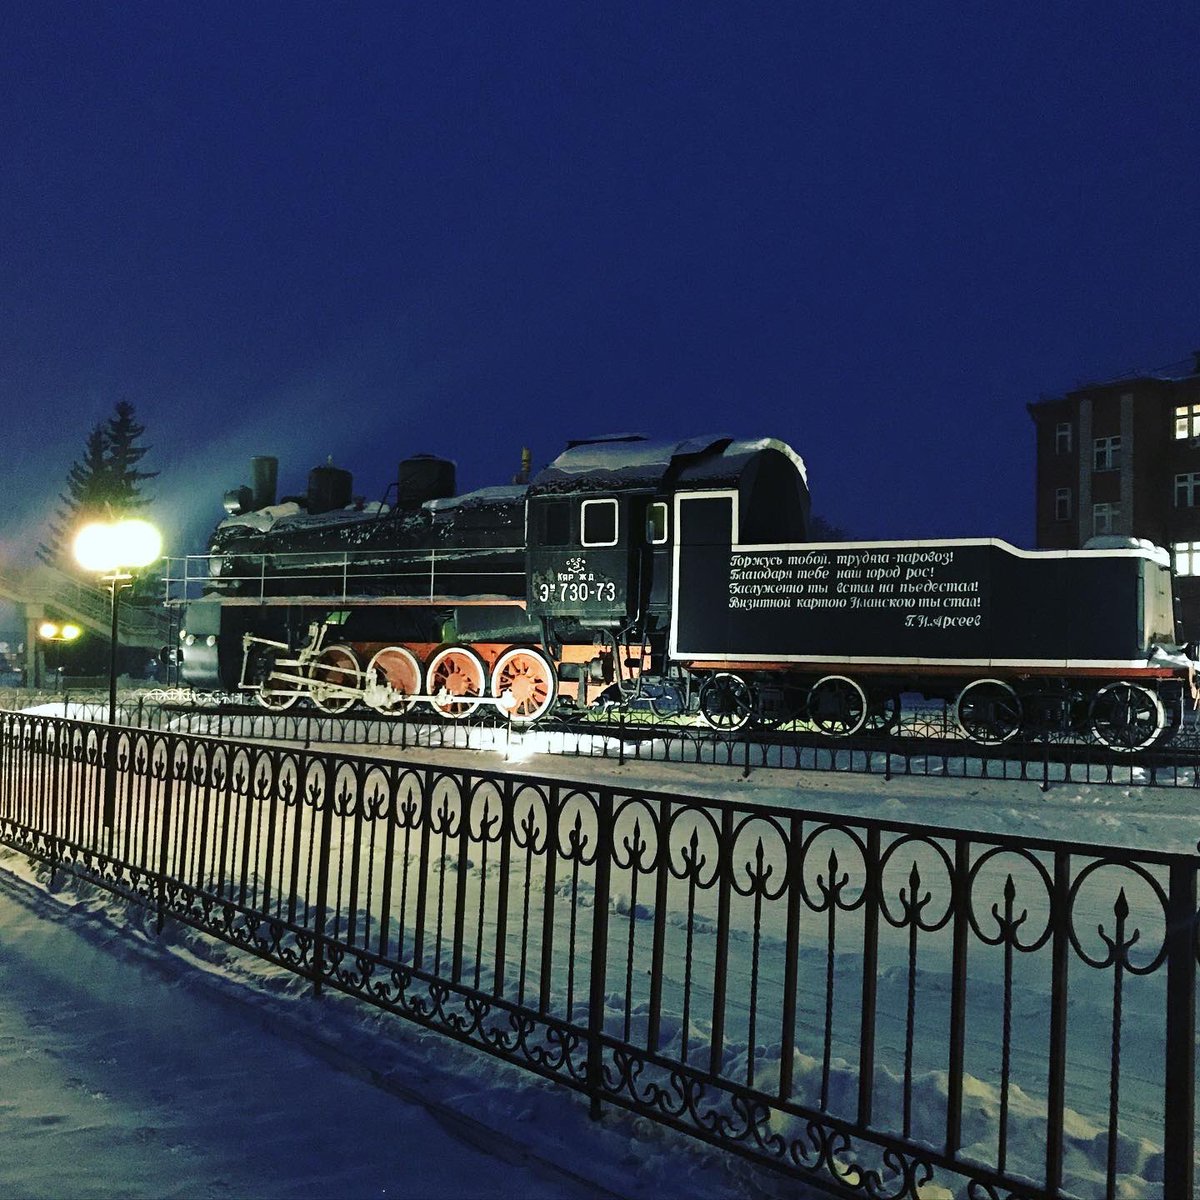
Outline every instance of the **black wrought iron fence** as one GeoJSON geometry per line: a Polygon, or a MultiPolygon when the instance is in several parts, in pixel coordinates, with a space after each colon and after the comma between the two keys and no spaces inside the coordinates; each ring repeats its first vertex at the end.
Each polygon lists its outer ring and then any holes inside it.
{"type": "Polygon", "coordinates": [[[1189,1200],[1193,1191],[1198,863],[1196,857],[981,834],[381,759],[0,713],[0,840],[301,974],[583,1092],[594,1106],[617,1104],[844,1196],[1137,1197],[1189,1200]]]}
{"type": "MultiPolygon", "coordinates": [[[[556,714],[527,731],[511,727],[495,710],[483,706],[463,719],[449,720],[418,711],[387,719],[361,710],[333,716],[311,708],[272,712],[253,704],[184,702],[158,699],[153,692],[120,705],[119,722],[149,729],[249,739],[372,747],[458,749],[531,750],[571,757],[656,762],[706,763],[742,769],[829,770],[885,776],[983,778],[1033,781],[1045,787],[1058,783],[1200,788],[1200,728],[1190,719],[1169,746],[1128,754],[1094,742],[1053,738],[1015,739],[996,746],[981,746],[964,739],[941,707],[913,708],[897,730],[834,740],[803,730],[746,729],[734,734],[718,734],[691,721],[661,720],[648,713],[556,714]]],[[[69,695],[50,698],[49,708],[105,720],[107,702],[69,695]]]]}

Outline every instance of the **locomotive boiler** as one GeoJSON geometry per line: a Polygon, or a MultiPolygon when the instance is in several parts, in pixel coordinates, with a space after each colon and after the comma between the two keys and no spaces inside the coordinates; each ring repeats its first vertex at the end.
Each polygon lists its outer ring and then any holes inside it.
{"type": "Polygon", "coordinates": [[[330,465],[312,471],[306,495],[275,502],[275,460],[255,460],[254,486],[231,491],[200,573],[192,562],[181,634],[184,681],[195,688],[247,692],[273,710],[304,701],[332,714],[360,704],[393,716],[421,704],[452,720],[490,703],[516,724],[532,724],[561,702],[582,707],[641,698],[658,712],[693,711],[715,730],[802,719],[833,738],[890,728],[906,692],[946,701],[964,734],[991,745],[1031,730],[1086,732],[1120,749],[1140,749],[1170,734],[1181,718],[1192,666],[1175,643],[1170,568],[1166,553],[1142,543],[1071,551],[1021,551],[997,539],[834,543],[809,541],[809,496],[804,463],[784,442],[712,436],[669,442],[617,436],[571,442],[550,465],[520,483],[457,494],[452,463],[426,454],[405,460],[383,503],[354,501],[350,474],[330,465]]]}

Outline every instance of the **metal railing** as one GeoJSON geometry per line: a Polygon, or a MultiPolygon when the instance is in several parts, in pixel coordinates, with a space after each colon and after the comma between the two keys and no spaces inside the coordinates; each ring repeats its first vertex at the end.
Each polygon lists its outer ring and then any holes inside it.
{"type": "Polygon", "coordinates": [[[269,553],[222,552],[164,559],[164,604],[173,607],[199,598],[207,592],[220,591],[260,601],[278,596],[295,598],[296,579],[303,576],[305,594],[332,600],[385,595],[424,600],[479,593],[525,598],[524,546],[429,548],[407,551],[340,550],[269,553]],[[519,555],[519,566],[511,563],[519,555]]]}
{"type": "MultiPolygon", "coordinates": [[[[1191,717],[1169,745],[1129,755],[1090,740],[1015,739],[998,746],[980,746],[963,737],[942,707],[908,711],[895,731],[833,740],[814,732],[746,729],[734,734],[718,734],[692,719],[657,719],[647,713],[559,712],[541,720],[531,730],[514,728],[489,704],[461,719],[445,719],[420,708],[385,718],[363,708],[334,716],[301,706],[277,713],[233,696],[198,701],[185,690],[149,689],[140,698],[119,704],[119,722],[141,728],[245,739],[390,748],[483,749],[512,753],[528,750],[582,759],[703,764],[740,769],[746,776],[759,769],[834,771],[890,777],[978,778],[1029,781],[1047,789],[1059,783],[1200,789],[1200,730],[1191,717]]],[[[107,711],[98,697],[89,701],[86,693],[70,691],[49,697],[67,716],[82,711],[91,719],[103,720],[107,711]]]]}
{"type": "MultiPolygon", "coordinates": [[[[69,573],[46,564],[39,564],[17,576],[8,575],[0,580],[0,594],[21,603],[34,603],[58,609],[101,633],[108,633],[111,621],[111,602],[109,589],[78,579],[69,573]]],[[[119,610],[119,633],[123,644],[157,648],[169,642],[171,619],[160,603],[144,606],[126,602],[119,610]]]]}
{"type": "Polygon", "coordinates": [[[1197,857],[900,824],[610,787],[0,713],[0,841],[154,909],[271,961],[570,1087],[600,1106],[616,1104],[840,1195],[917,1199],[935,1185],[969,1200],[1129,1195],[1191,1200],[1194,1168],[1197,857]]]}

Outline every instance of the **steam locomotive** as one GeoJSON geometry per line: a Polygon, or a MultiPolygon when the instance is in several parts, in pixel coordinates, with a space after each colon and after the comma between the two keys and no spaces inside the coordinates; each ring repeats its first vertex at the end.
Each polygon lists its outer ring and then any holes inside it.
{"type": "Polygon", "coordinates": [[[994,745],[1029,731],[1088,733],[1121,750],[1142,749],[1174,732],[1191,689],[1192,663],[1175,643],[1170,564],[1165,552],[1142,543],[1054,553],[1022,551],[996,539],[834,543],[810,541],[808,477],[799,455],[781,441],[701,437],[670,443],[616,436],[576,441],[531,478],[527,463],[514,484],[456,494],[454,464],[428,454],[406,458],[382,503],[356,501],[350,474],[329,464],[311,471],[306,494],[276,502],[277,460],[254,459],[252,485],[232,490],[199,572],[189,563],[181,627],[183,681],[196,689],[240,690],[276,711],[304,701],[329,714],[360,705],[395,716],[421,704],[452,720],[490,703],[516,725],[532,725],[558,704],[642,703],[661,714],[689,711],[717,730],[802,719],[832,738],[893,727],[905,692],[946,701],[964,735],[994,745]]]}

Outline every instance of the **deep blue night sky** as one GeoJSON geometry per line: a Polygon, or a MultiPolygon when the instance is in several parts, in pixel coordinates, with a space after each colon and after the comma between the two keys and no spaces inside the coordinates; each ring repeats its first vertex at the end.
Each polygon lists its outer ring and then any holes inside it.
{"type": "Polygon", "coordinates": [[[194,549],[253,454],[278,453],[286,489],[327,458],[356,472],[356,490],[377,499],[402,457],[423,450],[457,458],[462,487],[508,481],[526,444],[541,465],[571,436],[625,430],[674,437],[709,431],[783,437],[807,459],[816,510],[859,537],[997,535],[1032,544],[1033,453],[1027,402],[1080,381],[1170,364],[1199,346],[1200,8],[1189,5],[441,3],[433,4],[6,4],[0,60],[0,393],[7,415],[10,501],[0,541],[18,547],[54,501],[90,427],[126,397],[144,422],[173,553],[194,549]]]}

